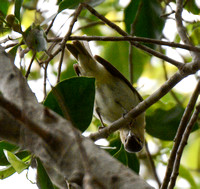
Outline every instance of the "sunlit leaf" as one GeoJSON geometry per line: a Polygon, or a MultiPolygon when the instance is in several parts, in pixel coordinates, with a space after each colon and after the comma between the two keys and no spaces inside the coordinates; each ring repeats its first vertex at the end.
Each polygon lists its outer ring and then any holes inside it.
{"type": "Polygon", "coordinates": [[[199,46],[200,44],[200,38],[199,40],[200,32],[200,23],[192,32],[191,36],[190,37],[192,41],[195,46],[199,46]]]}
{"type": "Polygon", "coordinates": [[[17,173],[21,173],[23,171],[28,168],[28,165],[21,160],[15,155],[11,152],[6,150],[4,150],[5,155],[7,159],[13,167],[17,172],[17,173]]]}
{"type": "Polygon", "coordinates": [[[14,168],[11,166],[7,166],[6,168],[0,169],[0,178],[1,180],[6,178],[10,176],[16,172],[14,168]]]}
{"type": "Polygon", "coordinates": [[[17,146],[4,141],[0,141],[0,166],[8,165],[9,163],[6,158],[3,150],[5,149],[12,152],[16,151],[16,150],[20,148],[18,147],[17,146]]]}
{"type": "Polygon", "coordinates": [[[183,178],[187,180],[190,184],[191,186],[195,188],[196,187],[197,189],[197,184],[196,184],[194,179],[192,175],[188,169],[182,165],[180,165],[179,171],[179,175],[183,178]]]}

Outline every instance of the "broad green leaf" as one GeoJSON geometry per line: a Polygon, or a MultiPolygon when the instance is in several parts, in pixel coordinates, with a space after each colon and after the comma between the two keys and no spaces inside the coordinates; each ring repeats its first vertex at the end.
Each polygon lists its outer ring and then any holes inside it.
{"type": "MultiPolygon", "coordinates": [[[[164,25],[164,21],[165,20],[160,17],[162,14],[162,10],[160,4],[157,0],[131,0],[130,4],[127,6],[124,12],[126,30],[129,34],[131,30],[131,24],[135,22],[134,29],[134,35],[142,37],[154,38],[159,39],[162,33],[162,32],[164,25]]],[[[149,46],[153,47],[153,44],[149,46]]]]}
{"type": "MultiPolygon", "coordinates": [[[[129,59],[128,61],[129,55],[129,44],[126,42],[109,42],[111,43],[107,43],[104,47],[105,51],[104,49],[103,59],[104,58],[107,60],[114,66],[129,80],[129,59]]],[[[145,63],[150,61],[150,60],[149,56],[140,50],[133,48],[133,74],[134,82],[136,82],[142,73],[143,72],[145,63]]]]}
{"type": "MultiPolygon", "coordinates": [[[[21,152],[17,152],[15,155],[24,162],[25,162],[29,161],[31,156],[29,152],[27,151],[19,151],[21,152]]],[[[0,166],[5,166],[10,165],[10,164],[4,154],[0,157],[0,166]]]]}
{"type": "MultiPolygon", "coordinates": [[[[166,105],[162,107],[161,106],[155,109],[149,113],[147,111],[146,120],[146,132],[154,137],[158,138],[162,140],[166,140],[171,141],[173,140],[175,136],[182,117],[184,112],[184,108],[180,106],[173,106],[172,108],[168,109],[167,110],[167,105],[166,105]]],[[[198,125],[196,123],[193,131],[197,129],[198,127],[198,125]]]]}
{"type": "Polygon", "coordinates": [[[9,164],[9,163],[6,158],[3,151],[5,149],[13,152],[19,149],[20,148],[14,145],[4,141],[0,141],[0,166],[10,165],[9,164]]]}
{"type": "Polygon", "coordinates": [[[188,181],[192,187],[197,188],[197,184],[196,184],[194,179],[190,171],[182,165],[180,165],[179,172],[179,174],[180,176],[188,181]]]}
{"type": "Polygon", "coordinates": [[[127,166],[128,164],[128,160],[126,152],[124,149],[123,145],[121,143],[121,147],[120,150],[116,153],[115,153],[113,157],[114,157],[124,164],[125,165],[127,166]]]}
{"type": "Polygon", "coordinates": [[[44,167],[43,166],[41,161],[37,158],[37,185],[39,189],[54,189],[54,187],[44,167]]]}
{"type": "Polygon", "coordinates": [[[20,16],[20,12],[22,4],[23,4],[23,0],[15,0],[15,8],[14,13],[16,17],[19,21],[21,20],[20,16]]]}
{"type": "Polygon", "coordinates": [[[17,172],[17,173],[21,173],[23,171],[28,168],[28,165],[21,160],[15,155],[11,152],[6,150],[4,150],[4,153],[7,159],[13,167],[17,172]]]}
{"type": "Polygon", "coordinates": [[[7,13],[10,3],[8,0],[1,0],[0,5],[0,16],[6,17],[7,13]]]}
{"type": "Polygon", "coordinates": [[[0,178],[1,180],[6,178],[10,176],[16,172],[14,168],[10,165],[10,166],[5,167],[7,168],[0,169],[0,178]]]}
{"type": "Polygon", "coordinates": [[[93,78],[81,77],[76,77],[64,80],[54,87],[50,93],[48,95],[44,103],[44,105],[48,107],[56,112],[61,115],[65,117],[63,112],[62,105],[65,107],[68,112],[69,115],[71,120],[76,127],[83,132],[84,131],[86,130],[90,123],[92,119],[94,102],[95,92],[95,79],[93,78]]]}
{"type": "Polygon", "coordinates": [[[135,153],[129,153],[125,151],[124,147],[121,142],[119,137],[117,137],[115,138],[110,140],[109,148],[110,147],[112,147],[112,149],[107,149],[107,150],[111,155],[117,159],[122,163],[132,169],[134,172],[139,173],[140,167],[139,161],[135,153]]]}

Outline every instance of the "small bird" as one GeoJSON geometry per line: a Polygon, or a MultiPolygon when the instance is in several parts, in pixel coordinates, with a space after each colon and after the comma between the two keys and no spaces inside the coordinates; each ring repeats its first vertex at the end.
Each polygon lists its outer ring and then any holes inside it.
{"type": "MultiPolygon", "coordinates": [[[[112,123],[124,115],[133,108],[139,103],[143,100],[139,93],[137,91],[131,84],[114,66],[104,59],[96,55],[93,57],[92,53],[87,42],[74,41],[73,44],[67,44],[67,48],[77,60],[79,64],[74,64],[74,68],[78,76],[95,77],[95,108],[94,115],[99,118],[104,127],[104,123],[108,125],[112,123]]],[[[142,113],[137,117],[132,120],[133,121],[119,130],[121,140],[124,145],[126,151],[131,153],[140,151],[143,147],[144,143],[145,119],[145,113],[142,113]]]]}

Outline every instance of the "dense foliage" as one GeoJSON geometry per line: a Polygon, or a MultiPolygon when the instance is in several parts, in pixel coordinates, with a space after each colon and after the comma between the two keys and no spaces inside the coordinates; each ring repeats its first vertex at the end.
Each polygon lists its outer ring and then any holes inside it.
{"type": "MultiPolygon", "coordinates": [[[[189,188],[200,188],[199,176],[200,164],[200,136],[198,119],[195,120],[189,139],[183,135],[186,127],[190,124],[190,119],[185,121],[185,126],[181,135],[187,144],[183,153],[179,154],[170,163],[169,159],[175,140],[180,134],[179,128],[181,127],[185,114],[191,117],[197,103],[197,96],[193,107],[188,114],[186,107],[191,100],[195,98],[194,91],[199,94],[199,89],[195,87],[199,80],[198,69],[194,71],[187,83],[182,80],[187,74],[177,82],[173,84],[168,81],[180,70],[181,64],[190,64],[194,59],[193,53],[197,53],[200,49],[194,46],[199,46],[200,18],[200,5],[194,0],[183,2],[183,21],[191,44],[183,45],[182,38],[177,31],[175,23],[178,19],[174,20],[177,3],[181,1],[159,0],[132,0],[125,4],[118,0],[92,0],[88,1],[80,0],[73,1],[67,0],[58,0],[56,5],[46,6],[49,2],[33,0],[1,0],[0,7],[0,28],[1,44],[11,56],[15,58],[15,62],[30,85],[37,85],[36,89],[43,90],[43,94],[39,91],[35,91],[39,101],[43,101],[44,105],[52,109],[63,117],[62,106],[59,104],[64,104],[67,108],[70,119],[81,132],[97,132],[100,123],[96,118],[92,117],[95,91],[94,79],[81,77],[77,78],[72,66],[76,61],[65,48],[65,44],[75,40],[85,40],[90,42],[92,50],[113,64],[138,90],[143,97],[151,104],[146,110],[146,145],[143,151],[136,154],[127,153],[122,146],[117,132],[111,134],[107,139],[109,143],[106,149],[110,154],[158,188],[162,185],[165,170],[169,164],[175,162],[176,158],[181,158],[177,185],[181,189],[185,180],[189,188]],[[81,9],[80,13],[72,14],[74,10],[81,9]],[[178,83],[185,83],[180,87],[173,87],[178,83]],[[151,94],[158,90],[156,98],[151,94]],[[73,23],[73,18],[77,18],[77,22],[73,23]],[[165,90],[161,90],[164,85],[165,90]],[[89,3],[80,5],[80,3],[89,3]]],[[[28,168],[35,157],[25,150],[21,151],[19,147],[4,141],[0,141],[0,166],[5,166],[0,172],[0,179],[7,178],[15,172],[19,173],[28,168]]],[[[46,173],[41,161],[37,158],[37,165],[38,173],[37,180],[39,188],[54,188],[46,173]]]]}

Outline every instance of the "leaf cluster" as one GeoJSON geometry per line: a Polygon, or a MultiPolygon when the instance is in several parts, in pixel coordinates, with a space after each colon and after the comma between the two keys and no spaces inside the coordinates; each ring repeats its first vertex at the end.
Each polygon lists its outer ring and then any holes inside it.
{"type": "MultiPolygon", "coordinates": [[[[94,78],[74,77],[73,64],[75,61],[67,51],[63,50],[64,54],[60,60],[54,52],[59,52],[61,39],[60,41],[54,31],[45,24],[35,24],[35,20],[31,18],[29,23],[24,24],[24,19],[30,12],[34,10],[36,15],[36,9],[37,1],[25,0],[27,1],[17,0],[13,4],[6,0],[2,0],[0,7],[0,32],[4,36],[13,31],[20,33],[21,37],[16,42],[9,51],[15,58],[20,46],[24,51],[27,47],[33,51],[26,56],[31,60],[29,66],[22,66],[28,80],[29,72],[35,80],[41,77],[40,71],[44,70],[45,79],[44,90],[46,94],[46,83],[48,80],[47,67],[51,68],[53,78],[57,77],[60,82],[49,90],[47,95],[45,95],[44,105],[72,122],[74,126],[83,133],[98,131],[99,123],[93,116],[95,92],[95,82],[94,78]],[[39,65],[39,69],[35,71],[30,69],[33,63],[39,65]],[[58,62],[60,66],[64,61],[65,65],[57,71],[58,62]],[[14,6],[14,14],[9,12],[11,6],[14,6]],[[51,37],[55,38],[54,42],[47,41],[51,37]],[[26,29],[22,32],[24,25],[26,29]]],[[[78,0],[74,1],[66,0],[57,0],[58,10],[54,18],[69,9],[76,9],[80,3],[87,3],[92,6],[97,6],[96,10],[113,22],[122,27],[129,35],[159,40],[163,38],[163,30],[168,19],[166,15],[166,7],[170,5],[166,1],[148,0],[131,0],[129,4],[124,7],[120,4],[118,0],[109,0],[105,1],[101,0],[78,0]]],[[[163,160],[165,155],[168,157],[182,117],[184,113],[188,100],[188,95],[175,92],[173,94],[169,93],[157,102],[146,111],[146,136],[147,142],[152,143],[156,146],[151,155],[156,167],[160,165],[166,166],[167,162],[163,160]]],[[[156,87],[160,86],[167,78],[175,72],[174,67],[167,65],[165,61],[155,61],[150,54],[135,47],[130,48],[130,42],[124,41],[110,42],[96,41],[95,45],[99,47],[100,51],[99,54],[114,65],[127,79],[132,78],[132,82],[137,88],[137,83],[140,78],[150,78],[150,82],[156,80],[156,87]]],[[[6,168],[0,170],[0,178],[4,179],[16,172],[20,173],[25,170],[30,166],[32,157],[28,151],[21,150],[16,146],[1,140],[0,145],[0,166],[5,166],[6,168]]],[[[138,174],[140,169],[141,164],[149,166],[148,155],[143,151],[138,154],[131,154],[126,152],[121,144],[118,134],[110,134],[107,140],[109,144],[105,147],[108,153],[138,174]]],[[[108,26],[87,10],[82,10],[78,18],[79,27],[72,31],[72,36],[85,34],[89,36],[97,35],[101,37],[106,35],[113,36],[119,36],[119,33],[108,26]]],[[[192,165],[195,173],[189,171],[191,164],[190,160],[192,155],[190,148],[191,144],[196,145],[198,141],[199,129],[198,121],[193,128],[193,133],[179,170],[180,176],[186,180],[194,188],[198,188],[199,184],[194,180],[199,176],[198,171],[200,168],[199,158],[199,153],[195,153],[196,164],[192,165]]],[[[43,166],[41,161],[37,158],[37,183],[39,188],[54,188],[43,166]]],[[[187,23],[186,26],[191,39],[197,47],[199,44],[199,23],[187,23]]],[[[185,4],[184,9],[196,15],[200,15],[200,11],[195,1],[193,0],[185,4]]],[[[166,55],[166,49],[158,45],[142,42],[141,44],[155,51],[159,51],[166,55]]],[[[190,59],[187,55],[181,55],[187,63],[190,59]]],[[[153,93],[154,87],[146,94],[145,98],[153,93]]],[[[180,42],[179,36],[177,35],[174,42],[180,42]]],[[[147,179],[152,177],[151,173],[147,173],[147,179]]],[[[55,19],[50,19],[52,26],[55,19]]],[[[196,150],[197,152],[200,148],[197,144],[196,150]]],[[[102,149],[106,146],[100,146],[102,149]]],[[[150,85],[149,81],[146,85],[150,85]]]]}

